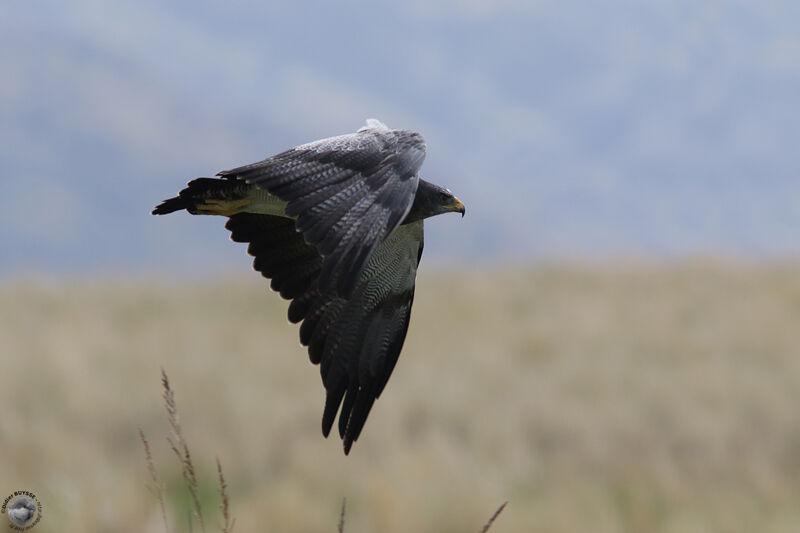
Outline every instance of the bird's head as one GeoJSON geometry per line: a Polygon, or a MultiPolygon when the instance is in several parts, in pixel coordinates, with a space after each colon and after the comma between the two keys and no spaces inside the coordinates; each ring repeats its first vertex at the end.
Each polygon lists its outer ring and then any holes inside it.
{"type": "Polygon", "coordinates": [[[457,212],[464,216],[465,212],[465,206],[450,190],[420,179],[414,202],[405,222],[411,222],[441,214],[451,212],[457,212]]]}

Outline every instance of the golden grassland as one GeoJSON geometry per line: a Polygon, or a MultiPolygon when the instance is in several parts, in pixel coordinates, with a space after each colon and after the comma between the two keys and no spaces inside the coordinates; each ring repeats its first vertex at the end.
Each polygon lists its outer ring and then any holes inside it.
{"type": "Polygon", "coordinates": [[[160,368],[168,372],[197,473],[208,531],[219,531],[216,456],[223,466],[237,531],[335,532],[343,496],[347,498],[346,532],[477,532],[502,501],[510,501],[491,532],[800,532],[800,264],[760,265],[697,261],[669,264],[545,265],[491,270],[427,271],[420,275],[411,328],[397,368],[348,458],[337,438],[322,439],[320,429],[323,395],[319,374],[297,342],[297,328],[285,320],[286,303],[267,291],[256,273],[217,282],[96,281],[46,282],[17,280],[0,284],[0,337],[3,349],[0,387],[0,492],[29,489],[42,501],[44,516],[35,531],[164,532],[158,501],[146,489],[149,479],[138,427],[147,435],[165,494],[172,532],[188,530],[188,510],[193,506],[166,438],[169,426],[161,397],[160,368]]]}

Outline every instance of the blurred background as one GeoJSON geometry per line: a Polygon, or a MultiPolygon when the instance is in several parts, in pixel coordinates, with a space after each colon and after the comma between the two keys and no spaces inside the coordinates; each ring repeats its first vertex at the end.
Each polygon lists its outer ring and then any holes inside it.
{"type": "Polygon", "coordinates": [[[137,425],[147,432],[166,487],[173,530],[187,529],[185,487],[164,438],[168,429],[160,400],[159,367],[169,372],[214,516],[214,456],[225,466],[240,530],[332,531],[343,496],[348,498],[348,531],[477,531],[501,502],[511,501],[492,531],[796,531],[800,525],[800,423],[794,409],[800,399],[800,239],[800,35],[798,2],[655,1],[639,2],[462,1],[348,2],[75,1],[63,3],[13,0],[0,3],[0,337],[6,370],[0,374],[0,493],[32,489],[44,504],[40,531],[164,531],[155,501],[145,487],[147,476],[137,425]],[[428,224],[414,317],[401,362],[349,458],[318,434],[323,396],[317,373],[298,346],[296,328],[285,323],[285,305],[253,271],[243,246],[230,243],[221,218],[149,215],[150,209],[192,179],[258,160],[309,140],[355,131],[370,117],[424,134],[429,148],[422,176],[452,189],[467,204],[467,217],[439,217],[428,224]]]}

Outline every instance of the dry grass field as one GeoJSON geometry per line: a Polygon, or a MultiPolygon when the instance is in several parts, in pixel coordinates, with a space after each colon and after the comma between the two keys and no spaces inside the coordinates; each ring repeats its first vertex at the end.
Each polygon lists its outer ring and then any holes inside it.
{"type": "Polygon", "coordinates": [[[220,531],[215,457],[223,464],[237,532],[335,532],[343,496],[347,498],[346,532],[477,532],[503,501],[510,501],[491,532],[800,532],[800,264],[749,265],[698,261],[675,264],[561,265],[453,272],[425,270],[421,275],[408,339],[396,370],[348,458],[337,438],[323,439],[320,430],[323,394],[317,367],[312,367],[285,317],[286,305],[253,273],[213,282],[86,281],[52,282],[17,280],[0,283],[0,493],[23,489],[35,492],[44,506],[38,532],[163,532],[164,526],[156,500],[146,489],[149,479],[137,427],[146,433],[165,492],[172,531],[187,531],[190,500],[166,438],[169,428],[161,397],[160,368],[167,370],[197,471],[208,531],[220,531]]]}

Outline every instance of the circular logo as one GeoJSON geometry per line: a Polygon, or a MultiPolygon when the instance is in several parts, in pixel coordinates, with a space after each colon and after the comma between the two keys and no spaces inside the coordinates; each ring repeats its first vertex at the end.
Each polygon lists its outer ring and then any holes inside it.
{"type": "Polygon", "coordinates": [[[28,491],[15,491],[4,500],[0,511],[8,516],[10,529],[24,531],[32,528],[40,521],[42,514],[42,506],[35,494],[28,491]]]}

